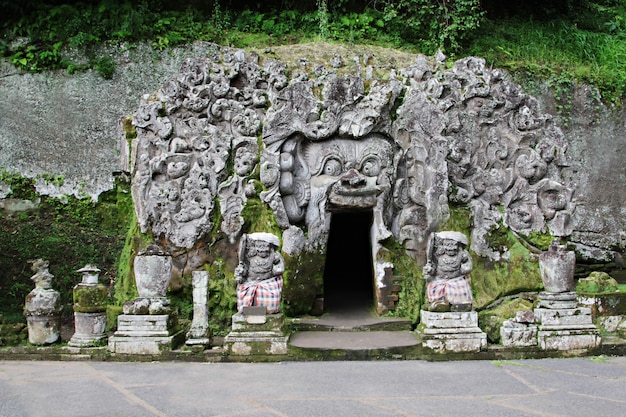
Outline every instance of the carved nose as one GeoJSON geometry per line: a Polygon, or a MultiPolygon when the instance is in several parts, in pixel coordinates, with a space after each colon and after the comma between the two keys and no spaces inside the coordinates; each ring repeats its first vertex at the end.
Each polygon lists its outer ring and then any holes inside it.
{"type": "Polygon", "coordinates": [[[365,177],[360,174],[359,172],[354,169],[350,169],[348,172],[341,177],[341,181],[342,185],[349,187],[355,187],[353,188],[361,187],[365,186],[367,182],[365,177]]]}

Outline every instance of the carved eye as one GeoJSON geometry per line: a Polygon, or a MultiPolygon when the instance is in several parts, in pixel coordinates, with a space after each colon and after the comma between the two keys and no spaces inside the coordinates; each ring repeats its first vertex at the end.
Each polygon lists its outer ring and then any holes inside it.
{"type": "Polygon", "coordinates": [[[372,177],[378,175],[380,171],[381,167],[380,166],[380,162],[378,159],[370,157],[363,162],[362,166],[361,171],[364,175],[372,177]]]}
{"type": "Polygon", "coordinates": [[[335,159],[330,159],[325,162],[323,170],[323,175],[333,176],[337,176],[341,174],[342,172],[342,166],[341,162],[335,159]]]}

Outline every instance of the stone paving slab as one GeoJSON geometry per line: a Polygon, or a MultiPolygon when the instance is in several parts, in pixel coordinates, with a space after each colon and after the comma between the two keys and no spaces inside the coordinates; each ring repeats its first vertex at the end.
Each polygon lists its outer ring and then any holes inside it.
{"type": "Polygon", "coordinates": [[[299,332],[294,334],[291,338],[289,344],[301,348],[358,350],[377,349],[399,347],[414,346],[420,343],[413,332],[383,331],[355,332],[345,332],[311,331],[309,332],[299,332]]]}
{"type": "Polygon", "coordinates": [[[364,417],[402,416],[439,417],[464,415],[490,417],[562,416],[581,417],[622,416],[626,407],[626,357],[594,357],[589,358],[498,361],[425,362],[415,361],[290,362],[265,364],[156,362],[148,363],[0,361],[0,417],[144,416],[299,417],[355,416],[364,417]]]}

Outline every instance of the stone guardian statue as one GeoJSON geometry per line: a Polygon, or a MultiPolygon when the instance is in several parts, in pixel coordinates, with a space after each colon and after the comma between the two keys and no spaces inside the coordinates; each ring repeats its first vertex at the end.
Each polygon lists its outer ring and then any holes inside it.
{"type": "Polygon", "coordinates": [[[470,284],[470,273],[472,269],[472,260],[466,248],[468,244],[467,238],[463,233],[452,231],[445,231],[432,234],[429,244],[427,264],[423,267],[423,276],[427,283],[427,291],[428,305],[423,306],[425,310],[436,312],[443,312],[447,311],[458,312],[472,311],[472,292],[470,284]]]}
{"type": "Polygon", "coordinates": [[[260,233],[244,234],[241,239],[239,251],[239,263],[235,270],[235,277],[238,283],[237,292],[237,309],[241,312],[244,307],[259,306],[265,306],[268,314],[278,313],[280,309],[280,301],[283,283],[284,261],[278,250],[280,243],[278,237],[272,234],[259,232],[260,233]]]}

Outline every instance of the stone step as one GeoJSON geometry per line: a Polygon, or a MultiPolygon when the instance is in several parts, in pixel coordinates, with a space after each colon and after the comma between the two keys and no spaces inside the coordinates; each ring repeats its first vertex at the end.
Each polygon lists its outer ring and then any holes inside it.
{"type": "Polygon", "coordinates": [[[328,314],[320,317],[293,318],[291,324],[295,332],[359,332],[378,331],[399,332],[412,330],[412,325],[411,320],[403,318],[393,317],[375,317],[360,315],[355,316],[347,315],[328,314]]]}
{"type": "Polygon", "coordinates": [[[390,350],[418,346],[420,342],[414,332],[408,331],[362,331],[340,332],[318,331],[307,331],[303,332],[296,332],[290,337],[289,345],[295,347],[303,349],[320,350],[330,351],[335,350],[352,350],[357,351],[380,350],[390,350]]]}

